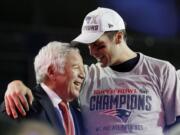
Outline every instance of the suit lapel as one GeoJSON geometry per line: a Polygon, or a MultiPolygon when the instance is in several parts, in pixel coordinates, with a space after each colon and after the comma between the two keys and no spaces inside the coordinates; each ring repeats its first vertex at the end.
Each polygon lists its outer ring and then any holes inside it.
{"type": "Polygon", "coordinates": [[[39,101],[41,105],[42,105],[48,116],[50,123],[51,121],[52,126],[56,128],[62,135],[65,135],[65,131],[61,120],[59,119],[54,107],[50,99],[46,93],[45,92],[39,84],[36,90],[38,90],[39,101]]]}
{"type": "Polygon", "coordinates": [[[72,114],[75,128],[75,134],[78,135],[79,135],[81,131],[80,132],[79,123],[78,120],[79,122],[78,117],[76,114],[76,110],[74,109],[73,108],[70,104],[71,115],[72,114]]]}

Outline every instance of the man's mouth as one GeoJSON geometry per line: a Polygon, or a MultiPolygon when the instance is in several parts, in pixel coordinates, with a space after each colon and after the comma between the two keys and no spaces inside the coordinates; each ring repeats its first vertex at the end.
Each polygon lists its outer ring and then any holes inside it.
{"type": "Polygon", "coordinates": [[[80,87],[82,83],[77,81],[74,82],[74,84],[79,87],[80,87]]]}
{"type": "Polygon", "coordinates": [[[103,56],[101,57],[96,58],[98,62],[101,62],[104,57],[103,56]]]}

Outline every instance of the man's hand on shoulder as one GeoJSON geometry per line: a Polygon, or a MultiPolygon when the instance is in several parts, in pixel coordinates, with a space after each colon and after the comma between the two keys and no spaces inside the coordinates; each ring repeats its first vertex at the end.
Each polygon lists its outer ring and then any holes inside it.
{"type": "Polygon", "coordinates": [[[19,117],[17,112],[18,110],[20,114],[24,116],[26,115],[26,111],[30,110],[29,109],[29,104],[32,105],[33,100],[33,96],[31,91],[28,87],[24,85],[22,81],[18,80],[15,80],[9,83],[6,91],[5,94],[4,98],[5,102],[6,111],[8,115],[12,115],[14,119],[15,118],[19,117]]]}

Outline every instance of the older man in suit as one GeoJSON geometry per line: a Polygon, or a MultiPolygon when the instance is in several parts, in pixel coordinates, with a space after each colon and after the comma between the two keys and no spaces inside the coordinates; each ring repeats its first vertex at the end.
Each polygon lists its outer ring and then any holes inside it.
{"type": "MultiPolygon", "coordinates": [[[[79,96],[80,89],[84,79],[83,61],[78,49],[71,46],[67,43],[63,43],[54,41],[43,47],[35,58],[34,65],[37,83],[37,85],[32,91],[35,99],[30,109],[27,113],[25,117],[20,117],[17,119],[34,119],[38,120],[43,121],[51,125],[57,130],[60,135],[83,135],[83,128],[82,119],[79,110],[73,106],[72,107],[70,102],[79,96]]],[[[5,107],[3,104],[1,107],[1,112],[6,115],[5,111],[5,107]]],[[[18,83],[23,83],[19,81],[18,83]]]]}

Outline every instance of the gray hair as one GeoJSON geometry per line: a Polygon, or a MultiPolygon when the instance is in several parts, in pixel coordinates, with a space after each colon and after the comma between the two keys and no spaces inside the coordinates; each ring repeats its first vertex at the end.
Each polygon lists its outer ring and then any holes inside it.
{"type": "Polygon", "coordinates": [[[39,52],[35,58],[34,62],[34,66],[36,78],[37,83],[39,83],[43,82],[47,74],[48,69],[50,65],[54,65],[53,66],[57,72],[64,73],[64,67],[66,59],[65,60],[66,55],[73,51],[75,51],[79,52],[80,51],[76,48],[74,48],[68,43],[64,43],[56,41],[54,41],[47,44],[47,45],[41,48],[39,52]]]}

